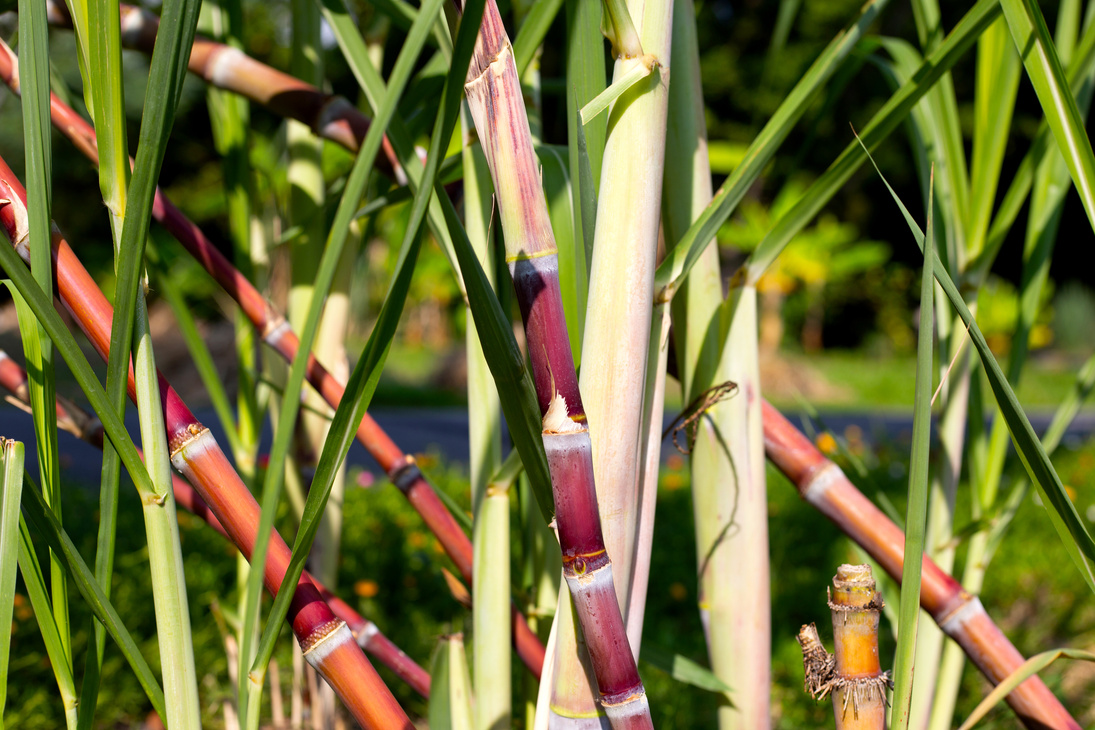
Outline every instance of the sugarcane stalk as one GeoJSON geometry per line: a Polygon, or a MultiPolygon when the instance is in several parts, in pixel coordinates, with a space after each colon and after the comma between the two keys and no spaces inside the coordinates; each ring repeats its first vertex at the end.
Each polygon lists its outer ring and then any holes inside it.
{"type": "MultiPolygon", "coordinates": [[[[345,622],[335,617],[311,580],[302,576],[296,588],[288,618],[307,659],[331,684],[356,719],[365,727],[412,727],[405,714],[357,646],[345,622]]],[[[172,464],[197,488],[241,551],[249,557],[256,543],[259,508],[209,431],[203,427],[161,375],[159,384],[172,464]]],[[[53,257],[58,295],[104,360],[109,350],[112,309],[67,244],[58,232],[53,236],[53,257]]],[[[20,255],[26,256],[25,246],[19,246],[25,235],[25,195],[21,184],[4,162],[0,167],[0,183],[7,201],[0,209],[0,223],[20,255]]],[[[270,552],[264,571],[264,583],[271,593],[276,595],[290,559],[290,549],[275,531],[270,535],[270,552]]],[[[131,373],[127,387],[131,399],[136,398],[135,383],[131,373]]]]}
{"type": "MultiPolygon", "coordinates": [[[[383,634],[373,622],[357,613],[349,604],[331,593],[327,587],[310,574],[305,573],[315,584],[336,616],[346,622],[358,644],[392,671],[423,697],[429,694],[429,675],[383,634]]],[[[59,424],[74,424],[67,429],[71,434],[102,450],[104,437],[102,426],[95,417],[68,401],[59,397],[56,405],[59,424]]],[[[175,504],[198,517],[226,539],[231,540],[226,530],[201,496],[182,478],[172,475],[172,486],[175,504]]],[[[0,386],[12,394],[8,401],[24,410],[29,408],[26,393],[27,376],[24,370],[4,352],[0,349],[0,386]]]]}
{"type": "Polygon", "coordinates": [[[892,685],[889,673],[881,670],[878,653],[878,635],[879,613],[883,606],[881,595],[875,591],[875,584],[869,565],[842,565],[834,578],[828,601],[832,616],[835,655],[825,651],[814,623],[802,626],[797,637],[803,656],[805,690],[817,700],[822,700],[831,694],[837,730],[882,730],[886,727],[887,691],[892,685]]]}
{"type": "Polygon", "coordinates": [[[651,727],[649,706],[626,635],[612,569],[602,533],[593,470],[593,451],[571,352],[560,291],[558,256],[538,173],[512,49],[494,1],[488,0],[466,86],[468,102],[491,170],[512,278],[522,316],[543,424],[544,444],[551,476],[564,573],[586,641],[604,710],[613,727],[651,727]]]}
{"type": "MultiPolygon", "coordinates": [[[[668,66],[670,62],[672,0],[656,2],[628,2],[645,57],[652,57],[655,71],[624,93],[612,107],[602,167],[582,355],[581,385],[592,430],[595,469],[602,518],[608,549],[618,561],[614,574],[621,605],[630,616],[630,602],[646,598],[634,596],[633,590],[643,446],[647,435],[641,431],[654,291],[653,280],[658,240],[668,100],[668,66]]],[[[633,66],[651,61],[622,55],[615,60],[614,81],[627,74],[633,66]]],[[[628,633],[633,653],[637,655],[640,638],[629,625],[628,633]]],[[[627,47],[617,38],[617,47],[627,47]]]]}
{"type": "MultiPolygon", "coordinates": [[[[671,303],[676,328],[677,360],[685,403],[691,404],[684,419],[695,424],[688,446],[696,532],[698,600],[712,671],[734,690],[734,706],[722,702],[718,709],[719,728],[766,728],[770,721],[770,606],[766,495],[760,401],[755,288],[740,280],[733,281],[728,300],[724,305],[718,248],[708,245],[671,303]],[[719,343],[719,320],[728,315],[731,319],[727,343],[719,343]]],[[[711,200],[712,194],[693,3],[689,0],[676,0],[674,7],[674,58],[667,140],[664,226],[668,242],[678,241],[711,200]]]]}
{"type": "Polygon", "coordinates": [[[880,614],[883,604],[881,595],[875,590],[875,582],[869,565],[841,565],[833,579],[829,600],[832,617],[834,640],[834,675],[833,706],[837,730],[882,730],[886,727],[887,689],[892,683],[887,673],[881,670],[878,651],[878,630],[880,614]]]}
{"type": "MultiPolygon", "coordinates": [[[[776,409],[764,400],[763,407],[765,448],[769,459],[791,482],[805,500],[824,514],[862,548],[894,579],[900,581],[904,549],[904,533],[852,484],[838,467],[828,459],[776,409]]],[[[963,590],[957,581],[924,556],[921,583],[921,607],[929,613],[945,634],[961,646],[970,659],[993,684],[998,683],[1021,665],[1024,659],[987,614],[979,599],[963,590]]],[[[1034,675],[1008,695],[1007,702],[1027,728],[1081,728],[1038,677],[1034,675]]]]}
{"type": "MultiPolygon", "coordinates": [[[[468,304],[466,322],[467,381],[469,428],[469,473],[472,499],[474,563],[472,577],[473,622],[472,647],[474,694],[473,724],[476,730],[493,730],[510,726],[512,713],[510,653],[511,633],[506,617],[509,608],[510,580],[509,519],[509,489],[513,480],[491,480],[501,463],[501,403],[468,304]]],[[[493,288],[497,288],[489,226],[493,201],[488,169],[482,150],[473,140],[474,129],[465,104],[461,110],[461,130],[465,143],[462,154],[464,164],[465,226],[474,251],[493,288]]]]}
{"type": "MultiPolygon", "coordinates": [[[[179,241],[239,305],[267,345],[290,363],[299,349],[299,339],[286,319],[208,239],[197,225],[186,218],[161,190],[157,189],[152,216],[179,241]]],[[[355,435],[420,515],[454,563],[466,582],[472,582],[472,544],[415,463],[413,456],[404,453],[370,415],[365,414],[355,435]]],[[[67,136],[79,150],[93,162],[97,162],[94,132],[91,126],[55,95],[51,95],[51,114],[54,125],[67,136]]],[[[520,612],[513,608],[511,615],[513,638],[518,655],[533,674],[539,677],[544,657],[543,645],[520,612]]],[[[336,407],[345,391],[344,384],[310,354],[307,369],[307,381],[321,394],[328,405],[336,407]]],[[[14,90],[18,89],[18,66],[10,49],[0,40],[0,76],[14,90]]]]}

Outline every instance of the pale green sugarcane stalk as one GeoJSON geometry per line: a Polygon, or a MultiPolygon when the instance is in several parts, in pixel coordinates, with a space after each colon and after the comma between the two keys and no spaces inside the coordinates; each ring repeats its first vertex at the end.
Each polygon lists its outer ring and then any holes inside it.
{"type": "MultiPolygon", "coordinates": [[[[940,357],[941,376],[948,378],[943,392],[945,399],[938,422],[939,462],[936,475],[931,480],[927,531],[925,537],[925,551],[946,573],[952,573],[956,554],[956,545],[952,542],[956,499],[964,452],[971,373],[970,355],[961,321],[939,316],[937,320],[940,351],[947,354],[940,357]],[[954,367],[947,371],[953,361],[954,367]]],[[[911,717],[917,719],[918,727],[927,727],[937,691],[942,688],[939,673],[944,645],[944,634],[932,620],[919,623],[914,659],[918,675],[912,691],[911,717]]],[[[975,302],[970,310],[977,312],[975,302]]]]}
{"type": "Polygon", "coordinates": [[[478,730],[503,730],[511,725],[511,669],[509,510],[509,491],[513,478],[511,473],[508,482],[502,478],[487,485],[477,505],[473,541],[475,571],[473,575],[473,622],[476,639],[474,662],[475,680],[474,727],[478,730]]]}
{"type": "MultiPolygon", "coordinates": [[[[152,491],[140,494],[147,536],[167,713],[166,723],[175,728],[198,728],[201,723],[186,586],[173,494],[170,462],[156,367],[153,353],[144,293],[138,291],[133,336],[133,363],[141,434],[152,491]]],[[[129,161],[125,138],[124,104],[121,89],[120,36],[115,33],[116,15],[111,14],[108,3],[97,3],[91,7],[88,35],[84,39],[96,64],[89,69],[90,88],[87,93],[94,99],[98,117],[97,136],[100,158],[100,185],[111,216],[115,253],[119,251],[129,174],[129,161]]]]}
{"type": "MultiPolygon", "coordinates": [[[[474,520],[472,590],[473,632],[474,728],[484,730],[509,726],[512,711],[510,651],[510,568],[508,542],[509,520],[508,494],[504,492],[492,494],[490,479],[501,463],[501,406],[497,389],[488,367],[469,307],[467,311],[466,339],[469,419],[469,466],[474,520]]],[[[493,201],[489,169],[481,148],[474,140],[474,125],[466,105],[461,109],[465,205],[465,226],[470,242],[492,286],[496,286],[489,230],[493,201]]]]}
{"type": "MultiPolygon", "coordinates": [[[[629,3],[645,54],[653,55],[661,66],[619,98],[610,113],[608,137],[603,157],[579,381],[590,429],[599,509],[606,548],[614,563],[613,578],[633,654],[638,656],[641,620],[631,622],[631,602],[646,599],[634,594],[636,555],[641,512],[640,501],[647,436],[643,416],[654,403],[645,403],[653,298],[653,278],[657,246],[667,110],[672,0],[647,3],[629,3]]],[[[592,694],[587,694],[575,633],[558,631],[553,711],[567,707],[567,715],[578,722],[596,712],[592,694]]],[[[614,79],[626,75],[643,57],[616,59],[614,79]]]]}
{"type": "MultiPolygon", "coordinates": [[[[768,580],[767,512],[758,359],[756,289],[750,285],[735,284],[725,305],[721,307],[722,289],[717,246],[708,246],[674,299],[672,308],[677,330],[677,358],[685,404],[693,401],[712,386],[733,381],[738,389],[729,399],[713,404],[699,423],[690,457],[695,520],[700,611],[713,672],[734,690],[734,707],[724,704],[718,709],[719,728],[753,728],[768,727],[770,683],[770,603],[768,580]],[[717,319],[732,316],[727,343],[720,349],[717,319]]],[[[678,0],[674,9],[674,82],[670,88],[670,119],[667,137],[666,176],[673,181],[665,190],[665,234],[668,241],[678,240],[712,198],[694,14],[691,0],[678,0]]]]}
{"type": "Polygon", "coordinates": [[[146,465],[155,491],[141,496],[148,543],[163,679],[165,702],[168,715],[165,722],[172,728],[200,728],[201,720],[187,593],[172,484],[172,475],[158,381],[144,296],[138,294],[134,335],[134,368],[141,435],[146,465]]]}
{"type": "MultiPolygon", "coordinates": [[[[638,499],[646,434],[642,432],[647,359],[653,302],[653,278],[658,238],[668,96],[668,66],[670,62],[672,0],[628,3],[645,53],[654,56],[662,66],[620,98],[610,112],[608,137],[603,160],[579,384],[590,425],[602,526],[609,555],[618,557],[613,576],[623,615],[630,615],[635,549],[639,519],[638,499]]],[[[635,65],[644,63],[643,58],[619,58],[615,64],[614,79],[624,75],[635,65]]],[[[633,654],[638,655],[639,641],[628,627],[633,654]]],[[[560,635],[560,646],[565,649],[569,639],[560,635]]]]}

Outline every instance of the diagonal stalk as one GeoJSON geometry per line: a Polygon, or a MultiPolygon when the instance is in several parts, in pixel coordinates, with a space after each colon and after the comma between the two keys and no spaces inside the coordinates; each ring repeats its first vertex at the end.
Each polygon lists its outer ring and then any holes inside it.
{"type": "MultiPolygon", "coordinates": [[[[904,537],[902,531],[849,481],[840,468],[825,457],[814,444],[773,407],[765,401],[763,405],[765,447],[768,458],[791,482],[803,498],[832,521],[875,560],[894,579],[900,581],[904,554],[904,537]]],[[[1025,660],[987,614],[979,599],[963,590],[956,580],[939,568],[928,556],[923,559],[920,604],[950,638],[960,645],[970,659],[993,684],[999,683],[1021,665],[1025,660]]],[[[1031,677],[1008,695],[1007,701],[1022,723],[1031,730],[1046,727],[1080,729],[1079,725],[1038,677],[1031,677]]]]}
{"type": "MultiPolygon", "coordinates": [[[[346,623],[336,618],[311,579],[302,576],[295,589],[288,618],[307,658],[333,687],[356,718],[364,727],[412,727],[408,719],[356,645],[346,623]]],[[[161,405],[169,438],[172,464],[197,488],[241,551],[249,558],[258,538],[259,508],[209,431],[201,425],[176,393],[160,375],[161,405]]],[[[54,267],[59,296],[103,359],[107,359],[110,343],[112,309],[60,234],[55,234],[53,250],[54,267]]],[[[25,228],[25,194],[20,183],[5,163],[0,165],[0,186],[5,187],[8,201],[0,210],[0,223],[11,241],[22,241],[25,228]]],[[[65,331],[60,319],[41,295],[28,285],[26,272],[19,269],[10,250],[3,249],[4,267],[55,339],[65,331]]],[[[275,531],[271,534],[263,578],[268,591],[276,595],[289,562],[290,549],[275,531]]],[[[105,405],[105,396],[92,377],[85,383],[94,402],[105,405]]],[[[135,383],[131,375],[128,383],[130,399],[136,398],[135,383]]],[[[121,436],[120,423],[115,416],[110,422],[118,426],[117,436],[121,436]]],[[[111,417],[109,409],[103,408],[99,417],[111,417]]],[[[67,358],[70,367],[77,368],[78,360],[67,358]]]]}
{"type": "MultiPolygon", "coordinates": [[[[324,585],[309,574],[335,614],[347,623],[359,645],[383,663],[420,694],[427,696],[429,689],[429,675],[386,637],[374,623],[358,614],[353,608],[332,594],[324,585]]],[[[57,415],[60,427],[97,448],[103,448],[104,436],[101,423],[74,404],[59,398],[57,404],[57,415]]],[[[172,486],[176,504],[199,518],[226,539],[231,540],[227,532],[207,504],[191,485],[178,476],[172,476],[172,486]]],[[[9,391],[15,404],[25,410],[29,408],[26,372],[0,349],[0,387],[9,391]]]]}

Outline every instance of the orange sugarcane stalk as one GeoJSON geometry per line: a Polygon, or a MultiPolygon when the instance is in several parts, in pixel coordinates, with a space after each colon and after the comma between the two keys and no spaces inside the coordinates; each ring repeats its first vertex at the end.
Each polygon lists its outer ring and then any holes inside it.
{"type": "Polygon", "coordinates": [[[652,728],[649,705],[627,637],[613,578],[612,563],[605,547],[594,480],[592,447],[571,351],[561,296],[557,249],[550,223],[512,49],[494,0],[487,0],[465,89],[471,113],[491,171],[504,235],[507,257],[524,326],[542,420],[544,445],[551,477],[564,573],[586,642],[602,705],[613,728],[652,728]]]}
{"type": "MultiPolygon", "coordinates": [[[[238,304],[268,346],[291,363],[299,350],[299,339],[284,317],[251,283],[157,187],[153,207],[153,218],[166,228],[238,304]]],[[[414,462],[413,457],[404,453],[367,412],[357,430],[357,437],[423,519],[469,585],[472,574],[472,543],[414,462]]],[[[51,121],[95,164],[99,164],[94,127],[51,92],[51,121]]],[[[511,614],[514,643],[519,656],[534,675],[539,678],[544,658],[544,647],[521,613],[514,607],[511,614]]],[[[337,408],[345,391],[345,386],[309,353],[306,375],[308,381],[332,408],[337,408]]],[[[0,40],[0,77],[18,94],[17,58],[8,46],[0,40]]]]}
{"type": "MultiPolygon", "coordinates": [[[[361,647],[380,661],[422,696],[429,698],[430,676],[380,631],[374,623],[356,612],[348,603],[330,593],[324,585],[307,572],[336,616],[345,621],[361,647]]],[[[58,397],[56,413],[59,427],[102,450],[104,434],[98,419],[72,403],[58,397]]],[[[176,475],[172,475],[174,497],[177,504],[201,519],[210,527],[227,539],[231,539],[219,520],[202,498],[187,482],[176,475]]],[[[14,404],[29,412],[26,371],[0,349],[0,386],[11,393],[14,404]]]]}
{"type": "MultiPolygon", "coordinates": [[[[309,576],[302,575],[296,586],[287,617],[307,659],[339,695],[357,721],[366,728],[413,728],[412,724],[357,645],[346,623],[336,617],[309,576]]],[[[162,375],[158,376],[172,464],[194,485],[241,552],[249,558],[258,536],[260,508],[207,428],[203,427],[162,375]]],[[[54,229],[52,253],[58,296],[100,355],[106,360],[109,350],[112,308],[64,239],[54,229]]],[[[24,188],[6,163],[0,158],[0,224],[24,262],[29,259],[26,219],[26,196],[24,188]]],[[[276,531],[272,531],[263,579],[270,594],[278,593],[292,553],[276,531]]],[[[128,393],[135,400],[135,384],[130,366],[128,393]]]]}
{"type": "MultiPolygon", "coordinates": [[[[850,482],[839,467],[828,459],[776,409],[765,400],[763,404],[764,439],[768,458],[795,486],[804,500],[817,508],[871,556],[892,577],[900,583],[904,553],[904,533],[850,482]]],[[[979,599],[963,590],[958,582],[925,555],[923,562],[921,604],[945,633],[961,646],[969,658],[993,684],[997,684],[1020,666],[1024,658],[987,614],[979,599]]],[[[1080,726],[1037,676],[1032,676],[1007,696],[1007,702],[1026,727],[1034,729],[1056,728],[1080,730],[1080,726]]]]}
{"type": "Polygon", "coordinates": [[[886,691],[892,684],[887,673],[882,671],[878,651],[878,625],[883,602],[875,587],[875,582],[869,565],[841,565],[833,579],[829,599],[833,625],[835,670],[833,705],[837,730],[885,730],[887,710],[886,691]]]}

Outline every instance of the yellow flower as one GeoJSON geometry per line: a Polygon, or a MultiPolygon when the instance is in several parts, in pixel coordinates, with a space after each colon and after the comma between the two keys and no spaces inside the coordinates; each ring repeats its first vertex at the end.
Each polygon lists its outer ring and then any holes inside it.
{"type": "Polygon", "coordinates": [[[838,446],[836,440],[830,432],[826,431],[818,435],[816,439],[816,445],[823,453],[831,455],[836,452],[838,446]]]}
{"type": "Polygon", "coordinates": [[[375,596],[379,593],[379,586],[375,581],[364,579],[355,582],[354,587],[355,594],[364,598],[371,598],[375,596]]]}

